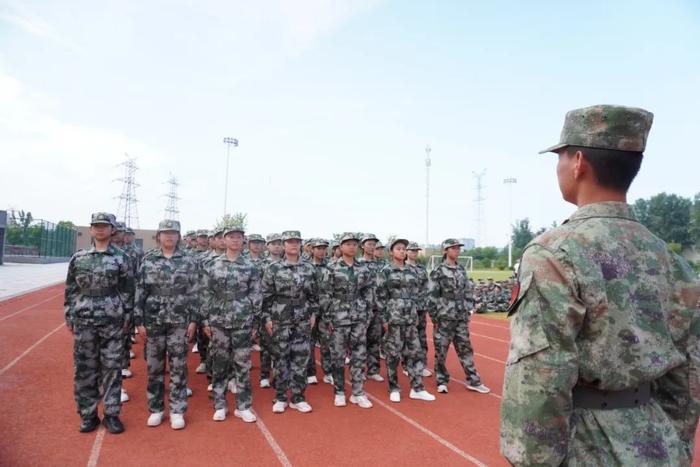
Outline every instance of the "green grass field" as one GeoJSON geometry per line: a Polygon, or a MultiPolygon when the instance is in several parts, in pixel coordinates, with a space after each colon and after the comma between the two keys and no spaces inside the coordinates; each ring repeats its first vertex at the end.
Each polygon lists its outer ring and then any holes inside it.
{"type": "Polygon", "coordinates": [[[506,270],[476,270],[468,273],[470,277],[476,280],[482,279],[485,280],[492,277],[495,281],[501,280],[505,280],[509,279],[512,274],[512,271],[506,270]]]}

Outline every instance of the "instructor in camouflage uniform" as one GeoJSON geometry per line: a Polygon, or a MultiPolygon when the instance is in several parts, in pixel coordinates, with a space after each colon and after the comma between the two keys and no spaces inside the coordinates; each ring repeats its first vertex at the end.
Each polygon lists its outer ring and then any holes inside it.
{"type": "Polygon", "coordinates": [[[377,308],[375,293],[377,272],[386,264],[384,262],[375,258],[374,254],[376,245],[379,241],[375,234],[367,233],[362,236],[360,245],[363,253],[358,262],[366,266],[371,273],[372,289],[373,296],[367,330],[367,378],[383,383],[384,379],[380,374],[380,357],[383,332],[382,323],[382,317],[377,308]]]}

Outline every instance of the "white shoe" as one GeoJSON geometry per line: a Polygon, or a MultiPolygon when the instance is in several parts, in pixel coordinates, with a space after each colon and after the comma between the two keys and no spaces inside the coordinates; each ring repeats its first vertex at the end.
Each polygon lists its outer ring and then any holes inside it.
{"type": "Polygon", "coordinates": [[[362,408],[368,409],[373,407],[373,405],[365,395],[357,396],[352,395],[350,398],[350,402],[357,405],[362,408]]]}
{"type": "Polygon", "coordinates": [[[337,407],[343,407],[347,405],[346,403],[346,399],[344,394],[336,394],[335,397],[334,401],[334,405],[337,407]]]}
{"type": "Polygon", "coordinates": [[[248,409],[244,410],[239,410],[235,409],[234,414],[235,416],[242,419],[243,421],[247,423],[251,423],[256,422],[257,418],[252,412],[252,411],[248,409]]]}
{"type": "Polygon", "coordinates": [[[237,394],[237,390],[236,381],[232,379],[228,383],[228,390],[233,394],[237,394]]]}
{"type": "Polygon", "coordinates": [[[192,353],[199,353],[198,345],[195,343],[192,348],[192,353]]]}
{"type": "Polygon", "coordinates": [[[285,412],[287,406],[287,402],[279,401],[275,401],[272,409],[273,413],[281,413],[285,412]]]}
{"type": "Polygon", "coordinates": [[[408,374],[407,370],[403,369],[402,372],[405,376],[408,376],[408,374]]]}
{"type": "Polygon", "coordinates": [[[433,375],[432,371],[427,368],[424,368],[422,372],[422,377],[430,377],[433,375]]]}
{"type": "Polygon", "coordinates": [[[135,359],[136,355],[133,351],[130,350],[129,353],[129,358],[131,359],[135,359]]]}
{"type": "Polygon", "coordinates": [[[269,379],[264,378],[266,379],[261,379],[259,384],[260,388],[271,388],[269,379]]]}
{"type": "Polygon", "coordinates": [[[260,345],[254,343],[251,350],[255,352],[260,352],[261,350],[261,349],[260,345]]]}
{"type": "Polygon", "coordinates": [[[475,386],[469,384],[465,387],[469,390],[478,392],[482,394],[486,394],[490,392],[492,390],[486,386],[482,384],[475,386]]]}
{"type": "Polygon", "coordinates": [[[350,363],[350,359],[351,358],[347,357],[345,359],[345,365],[349,365],[350,363]]]}
{"type": "Polygon", "coordinates": [[[214,385],[210,384],[207,387],[207,391],[210,392],[214,391],[213,390],[213,386],[214,385]]]}
{"type": "Polygon", "coordinates": [[[226,418],[226,413],[227,413],[226,409],[220,409],[216,410],[213,416],[213,420],[216,421],[224,421],[226,418]]]}
{"type": "Polygon", "coordinates": [[[312,411],[312,407],[305,401],[302,401],[298,403],[290,403],[289,407],[298,411],[302,413],[307,413],[312,411]]]}
{"type": "Polygon", "coordinates": [[[367,378],[378,382],[383,382],[384,380],[384,379],[381,375],[377,373],[378,374],[372,374],[367,376],[367,378]]]}
{"type": "Polygon", "coordinates": [[[330,384],[334,384],[333,376],[331,375],[325,375],[323,378],[323,383],[330,384]]]}
{"type": "Polygon", "coordinates": [[[448,389],[447,385],[441,384],[442,385],[438,385],[437,390],[438,393],[448,393],[448,389]]]}
{"type": "Polygon", "coordinates": [[[193,393],[192,389],[188,387],[186,389],[186,393],[187,397],[192,397],[193,393]]]}
{"type": "Polygon", "coordinates": [[[307,384],[318,384],[318,381],[316,376],[311,376],[307,377],[307,384]]]}
{"type": "Polygon", "coordinates": [[[401,397],[399,392],[397,391],[393,391],[390,393],[390,397],[389,397],[391,402],[399,403],[401,401],[401,397]]]}
{"type": "Polygon", "coordinates": [[[121,394],[120,399],[122,403],[127,402],[130,400],[129,396],[125,389],[122,388],[121,390],[121,394]]]}
{"type": "Polygon", "coordinates": [[[121,372],[123,378],[131,378],[133,375],[133,373],[128,369],[122,369],[121,372]]]}
{"type": "Polygon", "coordinates": [[[414,391],[413,388],[410,392],[409,397],[412,399],[427,401],[433,401],[436,399],[434,395],[429,393],[425,390],[418,391],[414,391]]]}
{"type": "Polygon", "coordinates": [[[195,373],[201,374],[206,373],[207,367],[206,369],[206,364],[205,362],[201,362],[197,367],[195,371],[197,372],[195,373]]]}
{"type": "Polygon", "coordinates": [[[162,423],[163,417],[164,412],[158,412],[154,413],[151,413],[147,421],[147,426],[151,427],[155,427],[160,425],[162,423]]]}
{"type": "Polygon", "coordinates": [[[185,428],[185,422],[183,414],[175,414],[171,413],[170,416],[171,424],[171,428],[174,430],[179,430],[185,428]]]}

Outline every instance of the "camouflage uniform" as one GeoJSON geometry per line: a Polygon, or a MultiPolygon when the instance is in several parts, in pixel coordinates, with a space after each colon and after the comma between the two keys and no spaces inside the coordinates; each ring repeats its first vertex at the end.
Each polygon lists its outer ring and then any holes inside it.
{"type": "MultiPolygon", "coordinates": [[[[136,326],[145,326],[147,333],[146,357],[148,370],[147,398],[150,413],[164,412],[164,382],[165,360],[167,354],[170,379],[170,413],[183,414],[187,408],[187,328],[189,324],[197,322],[198,298],[197,293],[198,267],[194,259],[177,248],[171,258],[166,258],[161,249],[151,252],[143,258],[139,271],[136,292],[134,319],[136,326]]],[[[179,230],[179,221],[164,221],[160,223],[158,231],[179,230]]]]}
{"type": "MultiPolygon", "coordinates": [[[[386,265],[383,261],[373,259],[368,259],[364,256],[358,259],[358,262],[366,265],[371,274],[373,299],[371,305],[371,310],[367,326],[367,374],[372,375],[379,374],[380,370],[380,356],[381,352],[383,331],[381,314],[378,310],[375,296],[376,280],[377,273],[386,265]]],[[[365,234],[362,239],[362,243],[369,240],[379,241],[373,234],[365,234]]]]}
{"type": "MultiPolygon", "coordinates": [[[[205,335],[202,323],[199,323],[195,337],[196,344],[200,359],[200,363],[206,364],[206,372],[208,380],[211,380],[211,374],[209,350],[209,345],[210,339],[205,335]]],[[[218,255],[215,250],[211,250],[207,248],[203,248],[197,245],[189,250],[189,254],[193,257],[197,264],[200,276],[200,281],[202,280],[201,276],[206,265],[212,262],[218,255]]],[[[197,230],[194,234],[195,239],[209,234],[207,230],[197,230]]],[[[206,314],[205,311],[202,315],[206,314]]]]}
{"type": "MultiPolygon", "coordinates": [[[[365,380],[366,348],[366,331],[373,299],[373,290],[372,275],[367,266],[356,261],[350,266],[341,258],[327,267],[324,271],[320,290],[322,319],[333,327],[330,337],[330,344],[335,394],[344,394],[345,376],[345,364],[346,350],[350,350],[350,377],[352,385],[352,395],[357,396],[364,395],[363,385],[365,380]]],[[[354,234],[344,234],[340,241],[357,240],[354,234]]]]}
{"type": "MultiPolygon", "coordinates": [[[[434,326],[433,335],[435,354],[435,368],[437,385],[445,385],[449,384],[450,376],[445,363],[450,344],[454,345],[461,365],[471,385],[476,387],[482,383],[474,364],[473,351],[469,334],[469,312],[473,307],[473,300],[466,272],[460,265],[451,266],[444,261],[430,273],[430,283],[428,297],[428,309],[434,326]]],[[[443,242],[443,249],[456,245],[461,245],[458,241],[450,239],[443,242]]]]}
{"type": "MultiPolygon", "coordinates": [[[[686,263],[635,219],[631,207],[622,202],[609,201],[583,205],[564,224],[537,237],[525,249],[518,273],[520,286],[516,301],[511,307],[511,343],[507,361],[501,412],[501,451],[515,465],[635,465],[682,466],[691,464],[700,403],[700,317],[694,307],[700,291],[696,276],[686,263]]],[[[642,152],[652,115],[640,109],[600,106],[569,112],[561,138],[564,142],[589,147],[642,152]]]]}
{"type": "Polygon", "coordinates": [[[376,277],[376,302],[383,323],[388,325],[388,330],[384,339],[384,347],[389,387],[389,392],[400,391],[398,383],[397,368],[403,356],[404,369],[408,372],[412,389],[421,392],[424,388],[422,381],[422,372],[425,367],[421,357],[423,353],[419,342],[417,327],[419,301],[423,297],[419,293],[420,280],[414,267],[407,265],[402,267],[392,263],[384,266],[378,273],[376,277]]]}
{"type": "MultiPolygon", "coordinates": [[[[250,380],[252,333],[254,319],[260,314],[262,299],[260,285],[262,272],[241,254],[232,262],[225,253],[204,266],[202,275],[203,325],[210,327],[212,336],[210,344],[214,406],[216,410],[227,408],[225,392],[233,368],[237,390],[236,405],[239,411],[250,409],[252,402],[252,396],[250,380]]],[[[226,233],[234,230],[227,229],[226,233]]]]}
{"type": "MultiPolygon", "coordinates": [[[[428,275],[425,267],[420,264],[406,264],[415,269],[413,270],[418,279],[418,283],[416,295],[416,301],[418,313],[418,318],[417,331],[422,353],[420,358],[423,363],[423,367],[427,367],[427,354],[428,350],[427,337],[427,315],[428,305],[427,298],[429,282],[428,275]]],[[[414,249],[419,250],[420,248],[416,243],[411,242],[407,249],[414,249]]]]}
{"type": "MultiPolygon", "coordinates": [[[[287,402],[287,391],[291,389],[291,403],[296,404],[305,400],[304,395],[306,387],[306,370],[309,358],[309,345],[311,329],[311,321],[318,313],[318,286],[315,268],[308,262],[300,260],[296,263],[291,263],[285,259],[271,264],[265,271],[262,282],[263,305],[262,322],[273,322],[272,344],[275,366],[274,387],[276,391],[275,401],[280,402],[287,402]]],[[[283,232],[283,240],[297,239],[301,240],[300,234],[295,231],[283,232]]]]}
{"type": "MultiPolygon", "coordinates": [[[[310,357],[307,369],[307,376],[316,376],[315,347],[317,342],[320,348],[320,359],[321,365],[324,375],[332,376],[332,359],[330,354],[329,337],[327,323],[318,315],[315,324],[312,330],[310,344],[310,357]]],[[[323,278],[324,271],[329,263],[325,260],[317,264],[313,257],[310,262],[314,266],[316,274],[317,282],[320,284],[323,278]]],[[[316,239],[312,244],[313,247],[320,246],[328,246],[328,243],[320,239],[316,239]]]]}
{"type": "MultiPolygon", "coordinates": [[[[271,337],[267,332],[265,328],[265,323],[261,320],[257,323],[256,327],[260,343],[260,380],[269,380],[271,376],[272,366],[272,354],[273,350],[271,337]]],[[[270,265],[280,260],[268,256],[262,260],[261,266],[264,276],[264,273],[270,265]]],[[[271,234],[266,237],[266,242],[269,243],[276,241],[281,241],[281,234],[271,234]]]]}
{"type": "MultiPolygon", "coordinates": [[[[106,251],[100,252],[93,247],[77,251],[69,262],[65,288],[64,310],[66,324],[72,328],[74,340],[74,395],[80,416],[83,420],[96,417],[101,385],[104,392],[104,415],[118,416],[121,409],[120,395],[121,391],[124,338],[124,326],[131,321],[134,295],[130,266],[121,250],[110,244],[106,251]]],[[[92,223],[111,223],[110,214],[97,213],[92,216],[92,223]]]]}

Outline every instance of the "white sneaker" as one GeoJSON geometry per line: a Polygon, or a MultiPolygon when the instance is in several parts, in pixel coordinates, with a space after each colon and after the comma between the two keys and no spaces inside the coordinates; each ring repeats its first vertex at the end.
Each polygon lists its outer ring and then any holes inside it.
{"type": "Polygon", "coordinates": [[[133,374],[130,370],[131,369],[122,369],[121,372],[123,378],[130,378],[134,375],[133,374]]]}
{"type": "Polygon", "coordinates": [[[135,359],[136,355],[133,351],[130,350],[129,353],[129,358],[131,359],[135,359]]]}
{"type": "Polygon", "coordinates": [[[368,409],[373,407],[373,405],[365,395],[357,396],[352,395],[350,398],[350,402],[357,405],[362,408],[368,409]]]}
{"type": "Polygon", "coordinates": [[[316,376],[311,376],[307,377],[307,384],[318,384],[318,381],[316,376]]]}
{"type": "Polygon", "coordinates": [[[228,390],[233,394],[237,394],[237,390],[236,381],[232,379],[228,383],[228,390]]]}
{"type": "Polygon", "coordinates": [[[350,363],[350,359],[349,357],[345,357],[345,365],[349,365],[350,363]]]}
{"type": "Polygon", "coordinates": [[[214,385],[210,384],[207,387],[207,391],[210,392],[214,391],[213,390],[213,386],[214,385]]]}
{"type": "Polygon", "coordinates": [[[323,383],[330,384],[334,384],[333,376],[331,375],[325,375],[323,378],[323,383]]]}
{"type": "Polygon", "coordinates": [[[206,364],[205,362],[201,362],[197,367],[195,371],[196,371],[197,374],[202,374],[206,373],[207,367],[206,369],[206,364]]]}
{"type": "Polygon", "coordinates": [[[441,384],[442,385],[438,385],[437,390],[438,393],[448,393],[448,389],[447,385],[441,384]]]}
{"type": "Polygon", "coordinates": [[[422,372],[422,377],[430,377],[433,375],[432,371],[427,368],[424,368],[422,372]]]}
{"type": "Polygon", "coordinates": [[[408,376],[408,374],[407,370],[403,369],[402,372],[405,376],[408,376]]]}
{"type": "Polygon", "coordinates": [[[226,413],[227,413],[226,409],[220,409],[216,410],[213,416],[213,420],[216,421],[224,421],[226,418],[226,413]]]}
{"type": "Polygon", "coordinates": [[[401,397],[399,392],[397,391],[393,391],[390,393],[390,397],[389,397],[391,402],[399,403],[401,401],[401,397]]]}
{"type": "Polygon", "coordinates": [[[286,409],[287,405],[287,402],[279,401],[275,401],[272,409],[273,413],[284,413],[286,409]]]}
{"type": "Polygon", "coordinates": [[[195,343],[192,348],[192,353],[199,353],[198,345],[195,343]]]}
{"type": "Polygon", "coordinates": [[[261,349],[260,345],[254,343],[251,350],[255,352],[260,352],[261,350],[261,349]]]}
{"type": "Polygon", "coordinates": [[[248,409],[244,410],[239,410],[235,409],[234,414],[235,416],[242,419],[243,421],[247,423],[251,423],[256,422],[257,418],[252,412],[252,411],[248,409]]]}
{"type": "Polygon", "coordinates": [[[427,401],[433,401],[436,399],[434,395],[429,393],[425,390],[418,391],[414,391],[413,388],[410,392],[409,397],[412,399],[427,401]]]}
{"type": "Polygon", "coordinates": [[[312,407],[305,401],[302,401],[298,403],[290,403],[289,407],[298,411],[302,413],[307,413],[312,411],[312,407]]]}
{"type": "Polygon", "coordinates": [[[344,394],[336,394],[335,397],[334,401],[334,405],[337,407],[343,407],[347,405],[346,403],[346,399],[344,394]]]}
{"type": "Polygon", "coordinates": [[[151,413],[147,421],[147,426],[151,427],[155,427],[160,425],[162,422],[164,412],[157,412],[155,413],[151,413]]]}
{"type": "Polygon", "coordinates": [[[269,379],[268,379],[264,378],[266,379],[261,379],[259,384],[260,388],[270,388],[270,383],[269,379]]]}
{"type": "Polygon", "coordinates": [[[179,430],[185,428],[185,422],[183,414],[175,414],[171,413],[170,416],[171,424],[171,428],[174,430],[179,430]]]}
{"type": "Polygon", "coordinates": [[[186,389],[186,393],[187,397],[192,397],[193,393],[192,389],[188,387],[186,389]]]}
{"type": "Polygon", "coordinates": [[[377,373],[378,374],[372,374],[367,376],[367,378],[378,382],[383,382],[384,380],[384,379],[381,375],[377,373]]]}
{"type": "Polygon", "coordinates": [[[121,394],[120,399],[122,403],[127,402],[130,400],[129,396],[125,389],[122,388],[121,390],[121,394]]]}
{"type": "Polygon", "coordinates": [[[490,392],[492,390],[483,384],[480,384],[476,386],[469,384],[465,387],[469,390],[478,392],[482,394],[486,394],[490,392]]]}

